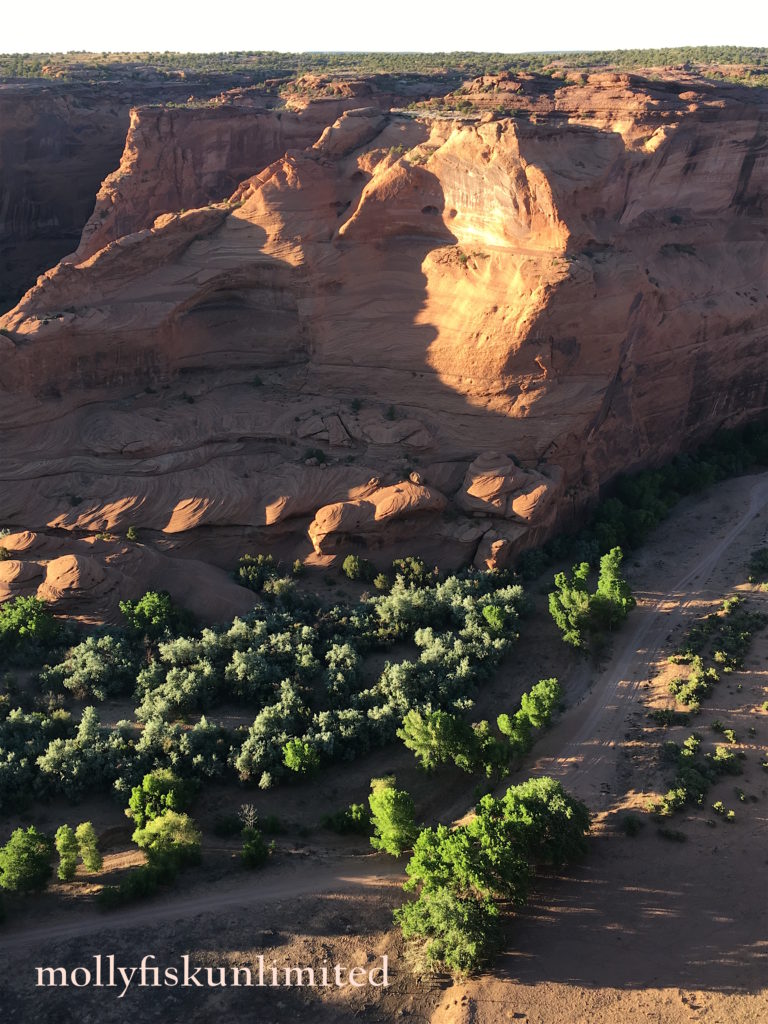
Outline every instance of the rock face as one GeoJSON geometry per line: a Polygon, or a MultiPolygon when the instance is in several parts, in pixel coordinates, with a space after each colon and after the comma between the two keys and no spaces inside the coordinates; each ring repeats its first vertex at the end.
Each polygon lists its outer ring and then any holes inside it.
{"type": "Polygon", "coordinates": [[[529,117],[488,113],[475,119],[391,113],[357,96],[339,98],[325,125],[310,104],[281,114],[241,108],[217,119],[191,110],[183,123],[160,109],[134,113],[121,168],[106,180],[78,251],[46,273],[2,321],[0,522],[33,530],[122,531],[130,524],[180,542],[205,525],[292,546],[295,554],[337,552],[352,544],[375,548],[407,538],[413,552],[432,542],[456,546],[480,565],[505,563],[574,514],[617,472],[659,462],[721,427],[759,416],[766,408],[768,154],[763,131],[768,105],[762,92],[701,82],[651,82],[627,76],[597,75],[574,85],[503,77],[468,84],[468,95],[527,106],[529,117]],[[245,179],[226,198],[233,176],[245,179]]]}
{"type": "Polygon", "coordinates": [[[214,86],[186,81],[124,81],[99,83],[97,87],[76,83],[30,81],[0,84],[0,310],[7,311],[40,274],[77,247],[83,226],[93,210],[94,198],[103,179],[117,166],[126,140],[131,106],[143,103],[186,100],[192,91],[204,97],[221,92],[221,82],[214,86]]]}
{"type": "Polygon", "coordinates": [[[150,227],[159,213],[198,208],[228,198],[243,179],[255,174],[292,149],[302,150],[313,144],[326,127],[328,116],[334,117],[358,101],[352,97],[332,102],[308,103],[300,109],[273,111],[274,100],[253,101],[249,104],[226,103],[222,100],[212,105],[169,107],[161,105],[131,109],[128,131],[119,167],[105,178],[96,197],[96,205],[83,231],[79,246],[68,261],[78,264],[120,237],[150,227]]]}

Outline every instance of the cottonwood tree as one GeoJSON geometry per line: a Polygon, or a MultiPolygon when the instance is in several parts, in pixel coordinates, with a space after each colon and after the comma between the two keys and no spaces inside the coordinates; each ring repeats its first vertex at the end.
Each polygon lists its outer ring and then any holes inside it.
{"type": "Polygon", "coordinates": [[[374,834],[371,838],[371,845],[376,849],[382,850],[394,856],[398,856],[411,847],[418,833],[418,829],[415,823],[415,808],[413,800],[407,792],[396,788],[394,777],[372,779],[369,803],[374,834]]]}
{"type": "Polygon", "coordinates": [[[86,870],[91,873],[99,872],[103,865],[103,859],[98,847],[98,838],[93,825],[90,821],[79,823],[76,829],[75,834],[79,849],[79,853],[86,870]]]}
{"type": "Polygon", "coordinates": [[[59,859],[59,864],[57,872],[58,878],[63,881],[71,881],[75,876],[77,862],[80,850],[78,841],[72,828],[65,824],[59,827],[55,835],[55,844],[59,859]]]}
{"type": "Polygon", "coordinates": [[[31,826],[26,830],[19,828],[14,831],[8,841],[0,850],[0,887],[10,891],[26,892],[44,889],[53,873],[53,863],[54,843],[52,839],[31,826]]]}

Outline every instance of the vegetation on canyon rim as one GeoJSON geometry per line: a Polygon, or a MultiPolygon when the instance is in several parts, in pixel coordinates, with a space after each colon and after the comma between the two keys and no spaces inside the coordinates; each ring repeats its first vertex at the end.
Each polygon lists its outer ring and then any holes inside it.
{"type": "Polygon", "coordinates": [[[442,70],[466,76],[521,71],[538,72],[563,68],[646,68],[668,66],[744,65],[753,67],[758,75],[768,64],[768,50],[760,47],[699,46],[650,49],[517,54],[460,52],[446,53],[281,53],[265,51],[246,51],[192,54],[167,52],[97,53],[37,53],[0,55],[0,77],[36,77],[48,74],[69,75],[86,72],[98,80],[124,65],[128,71],[133,66],[148,66],[168,75],[183,70],[205,75],[240,74],[258,82],[268,78],[297,77],[305,73],[426,74],[442,70]]]}

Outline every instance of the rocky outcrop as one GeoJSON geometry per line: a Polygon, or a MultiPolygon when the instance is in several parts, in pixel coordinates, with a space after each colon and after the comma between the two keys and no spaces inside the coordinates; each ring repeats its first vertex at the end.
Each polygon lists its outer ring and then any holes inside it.
{"type": "Polygon", "coordinates": [[[28,80],[23,82],[0,83],[0,310],[4,311],[14,304],[40,273],[77,248],[83,227],[94,209],[94,198],[103,180],[118,165],[126,140],[130,108],[139,104],[169,101],[184,103],[192,92],[203,98],[220,93],[223,81],[214,85],[187,80],[156,78],[148,81],[127,76],[120,80],[91,84],[28,80]]]}
{"type": "Polygon", "coordinates": [[[539,472],[522,470],[509,457],[498,453],[488,452],[475,459],[468,468],[463,485],[456,498],[457,504],[466,511],[534,523],[542,520],[557,493],[557,489],[548,478],[539,472]]]}
{"type": "Polygon", "coordinates": [[[333,553],[348,548],[350,544],[366,544],[374,546],[393,541],[398,534],[407,536],[414,530],[414,525],[443,511],[447,504],[446,498],[436,490],[410,480],[379,488],[376,481],[364,497],[325,506],[319,509],[307,531],[317,554],[333,553]]]}
{"type": "Polygon", "coordinates": [[[115,240],[150,227],[160,214],[202,207],[228,198],[242,180],[259,172],[289,150],[310,147],[327,128],[327,117],[334,118],[357,100],[345,97],[333,102],[308,103],[297,110],[275,110],[275,98],[238,106],[222,101],[170,108],[162,105],[132,109],[124,150],[118,168],[106,177],[97,194],[95,207],[82,232],[80,243],[68,262],[80,263],[115,240]]]}
{"type": "MultiPolygon", "coordinates": [[[[141,145],[114,181],[113,240],[91,254],[95,231],[78,256],[49,270],[2,321],[4,449],[0,456],[0,522],[36,529],[123,530],[130,524],[168,538],[205,528],[258,530],[306,555],[409,540],[414,552],[438,536],[462,537],[477,564],[504,564],[576,514],[616,472],[662,461],[717,429],[761,415],[766,407],[768,159],[762,136],[768,105],[759,90],[603,75],[534,86],[527,77],[469,84],[466,95],[489,97],[497,106],[505,93],[529,114],[385,114],[358,97],[304,148],[291,149],[243,181],[225,201],[156,216],[165,182],[141,186],[141,145]],[[119,234],[123,204],[130,233],[119,234]]],[[[192,169],[185,188],[198,188],[206,151],[204,120],[188,155],[168,152],[169,166],[192,169]]],[[[157,130],[173,121],[152,113],[157,130]]]]}

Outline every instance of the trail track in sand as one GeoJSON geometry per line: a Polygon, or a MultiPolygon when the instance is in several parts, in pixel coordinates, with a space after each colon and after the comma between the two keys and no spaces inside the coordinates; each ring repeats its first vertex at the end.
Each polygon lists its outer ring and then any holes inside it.
{"type": "MultiPolygon", "coordinates": [[[[760,474],[751,485],[749,505],[738,520],[706,554],[699,556],[680,578],[663,594],[639,600],[623,632],[618,636],[608,665],[601,670],[599,679],[578,706],[568,711],[560,722],[536,746],[533,774],[547,774],[559,778],[574,794],[587,801],[593,810],[612,798],[603,788],[610,761],[615,755],[615,744],[624,737],[628,713],[637,700],[642,682],[648,680],[668,636],[690,608],[701,600],[704,587],[729,550],[768,502],[768,475],[760,474]],[[690,587],[696,580],[698,584],[695,590],[690,587]]],[[[575,672],[587,673],[590,669],[583,664],[575,672]]]]}

